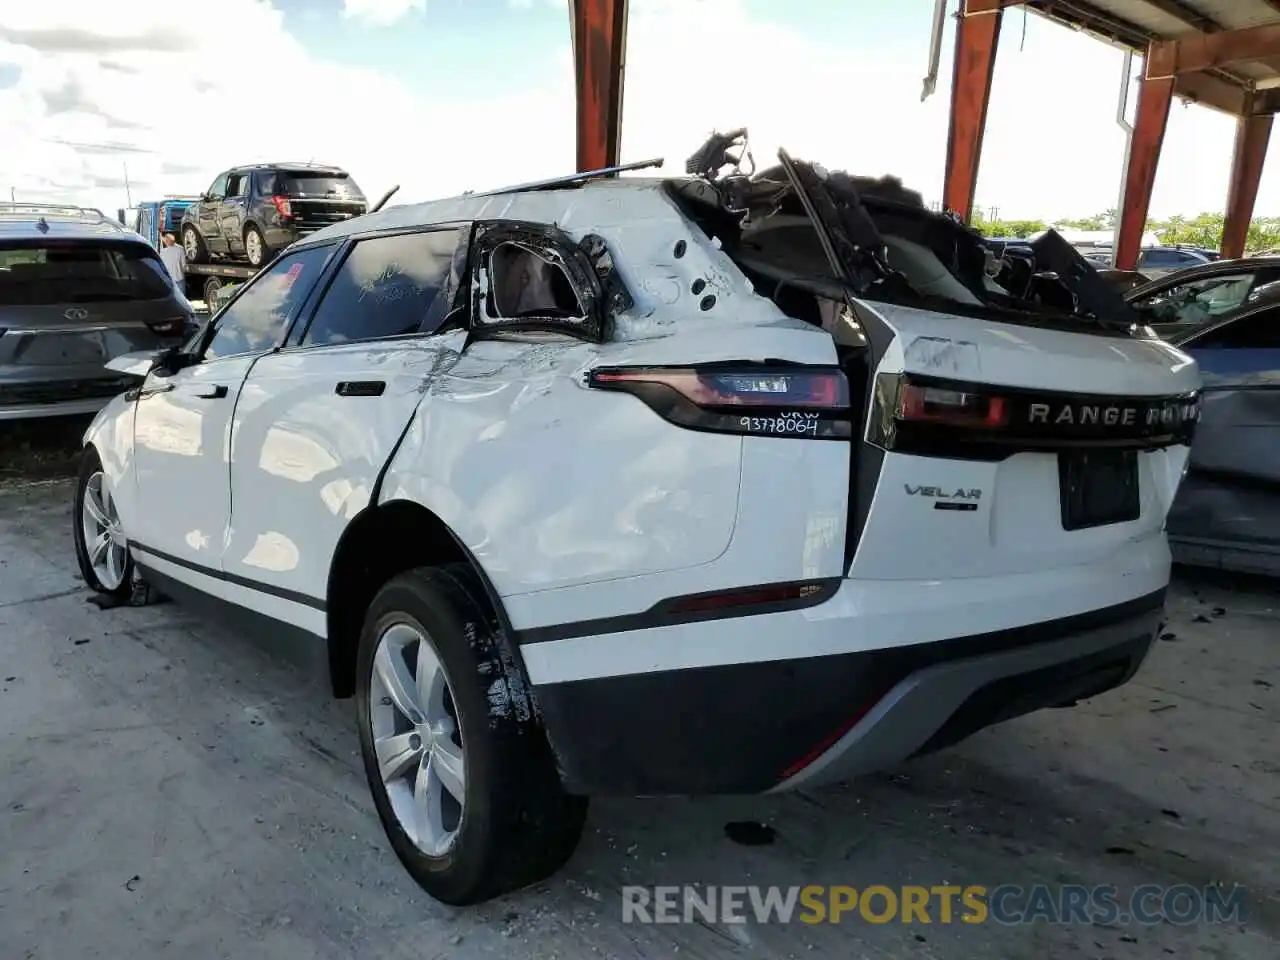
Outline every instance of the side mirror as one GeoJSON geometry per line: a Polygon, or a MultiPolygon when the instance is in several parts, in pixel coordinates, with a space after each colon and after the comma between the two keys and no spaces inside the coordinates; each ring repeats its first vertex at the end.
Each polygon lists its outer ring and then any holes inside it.
{"type": "Polygon", "coordinates": [[[153,370],[165,355],[171,351],[140,351],[123,354],[109,359],[104,365],[106,369],[131,376],[144,377],[153,370]]]}
{"type": "Polygon", "coordinates": [[[174,347],[159,353],[150,371],[161,377],[168,377],[198,362],[198,357],[191,353],[187,352],[180,347],[174,347]]]}

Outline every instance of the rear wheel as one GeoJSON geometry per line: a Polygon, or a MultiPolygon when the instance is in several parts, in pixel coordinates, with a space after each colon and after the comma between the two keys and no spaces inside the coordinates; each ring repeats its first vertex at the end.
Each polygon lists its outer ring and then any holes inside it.
{"type": "Polygon", "coordinates": [[[245,229],[244,238],[244,243],[246,258],[250,265],[257,267],[261,267],[271,258],[272,252],[266,242],[261,230],[255,225],[250,225],[245,229]]]}
{"type": "Polygon", "coordinates": [[[568,796],[562,789],[547,740],[536,720],[517,711],[491,619],[473,598],[474,576],[465,567],[413,570],[392,579],[378,593],[368,611],[360,643],[356,698],[364,765],[377,810],[394,851],[414,879],[434,898],[453,905],[477,903],[546,878],[570,858],[581,836],[587,804],[585,798],[568,796]]]}
{"type": "Polygon", "coordinates": [[[97,451],[91,446],[84,451],[77,484],[74,507],[73,540],[77,562],[83,579],[96,592],[123,598],[129,595],[132,589],[133,565],[114,500],[97,451]]]}
{"type": "Polygon", "coordinates": [[[193,263],[202,263],[208,260],[208,251],[205,242],[196,228],[191,223],[182,227],[182,241],[186,259],[193,263]]]}

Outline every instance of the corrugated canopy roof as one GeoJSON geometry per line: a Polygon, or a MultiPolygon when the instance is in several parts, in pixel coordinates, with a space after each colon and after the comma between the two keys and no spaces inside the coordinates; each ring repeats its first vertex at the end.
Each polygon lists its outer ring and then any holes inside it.
{"type": "MultiPolygon", "coordinates": [[[[1026,8],[1058,22],[1094,33],[1147,55],[1148,76],[1177,76],[1175,91],[1179,96],[1235,114],[1274,113],[1280,110],[1280,0],[1024,0],[1026,8]]],[[[996,0],[1003,6],[1015,6],[1010,0],[996,0]]],[[[970,9],[986,4],[970,0],[970,9]]]]}

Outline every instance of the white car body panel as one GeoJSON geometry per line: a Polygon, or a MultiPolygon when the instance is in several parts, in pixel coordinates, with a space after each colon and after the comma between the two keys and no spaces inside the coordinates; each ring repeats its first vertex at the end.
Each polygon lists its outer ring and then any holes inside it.
{"type": "Polygon", "coordinates": [[[221,358],[186,368],[166,378],[153,373],[144,382],[137,401],[134,427],[133,461],[137,503],[133,518],[123,518],[130,541],[178,560],[221,572],[231,505],[228,453],[233,412],[240,387],[256,356],[244,355],[221,358]],[[201,396],[224,390],[223,396],[201,396]]]}
{"type": "Polygon", "coordinates": [[[437,372],[455,362],[464,334],[286,350],[259,357],[249,372],[235,409],[229,487],[234,492],[221,569],[230,577],[250,580],[279,591],[325,602],[331,561],[345,527],[368,505],[379,475],[437,372]],[[335,390],[341,382],[384,382],[386,391],[380,396],[340,397],[335,390]]]}

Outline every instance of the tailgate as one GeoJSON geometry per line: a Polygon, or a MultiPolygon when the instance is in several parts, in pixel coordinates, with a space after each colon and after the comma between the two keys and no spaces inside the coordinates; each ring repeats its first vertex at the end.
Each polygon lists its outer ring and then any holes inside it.
{"type": "Polygon", "coordinates": [[[1194,418],[1199,376],[1194,360],[1162,341],[1103,334],[1091,327],[1080,333],[978,320],[876,302],[858,303],[879,315],[896,335],[877,368],[877,406],[869,417],[867,440],[884,450],[874,500],[849,575],[893,580],[992,576],[1096,562],[1129,542],[1160,535],[1186,462],[1185,420],[1194,418]],[[904,374],[907,382],[947,391],[934,396],[977,396],[1002,406],[999,432],[984,424],[920,423],[893,433],[892,412],[904,374]],[[904,542],[928,548],[903,550],[904,542]]]}

